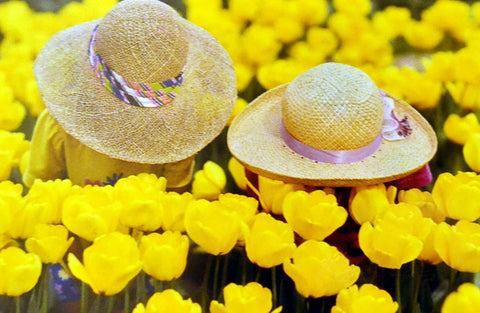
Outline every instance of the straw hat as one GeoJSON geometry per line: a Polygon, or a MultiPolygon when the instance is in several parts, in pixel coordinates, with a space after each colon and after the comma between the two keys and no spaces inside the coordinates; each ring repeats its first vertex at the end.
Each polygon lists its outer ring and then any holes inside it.
{"type": "Polygon", "coordinates": [[[418,170],[431,160],[436,151],[437,143],[434,131],[424,118],[408,104],[378,89],[374,83],[364,72],[351,66],[337,63],[325,63],[303,73],[290,83],[275,88],[266,92],[257,98],[234,119],[228,131],[227,142],[232,155],[250,170],[263,176],[288,182],[309,185],[338,187],[380,183],[394,180],[408,175],[418,170]]]}
{"type": "Polygon", "coordinates": [[[179,16],[175,10],[160,1],[154,0],[125,0],[118,3],[104,18],[74,26],[53,36],[42,49],[35,62],[34,71],[42,96],[53,118],[71,135],[90,148],[114,158],[132,162],[158,164],[179,161],[195,154],[218,136],[225,126],[232,112],[236,97],[236,81],[232,62],[228,54],[213,36],[179,16]]]}

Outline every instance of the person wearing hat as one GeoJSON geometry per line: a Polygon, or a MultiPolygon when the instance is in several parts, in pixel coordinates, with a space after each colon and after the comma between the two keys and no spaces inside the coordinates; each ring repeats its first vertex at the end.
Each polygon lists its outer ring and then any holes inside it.
{"type": "MultiPolygon", "coordinates": [[[[352,187],[378,184],[382,183],[395,185],[398,189],[420,188],[429,184],[433,179],[428,164],[436,152],[437,140],[433,129],[420,113],[403,101],[379,89],[368,75],[356,68],[349,65],[331,62],[319,65],[301,74],[290,83],[279,86],[260,95],[233,120],[227,133],[227,143],[233,157],[245,167],[249,195],[258,196],[258,176],[305,186],[307,190],[323,187],[333,187],[340,205],[347,207],[352,187]]],[[[365,258],[358,248],[358,226],[350,218],[345,225],[325,240],[345,251],[352,262],[360,262],[365,258]]]]}
{"type": "MultiPolygon", "coordinates": [[[[73,26],[53,36],[42,49],[34,63],[34,73],[47,109],[39,116],[32,136],[30,161],[23,177],[26,186],[31,186],[35,179],[48,180],[69,178],[74,184],[114,184],[119,178],[146,172],[166,177],[168,190],[184,191],[191,181],[195,155],[221,133],[231,115],[237,94],[234,68],[228,53],[211,34],[183,18],[167,4],[156,0],[123,0],[110,10],[104,18],[73,26]]],[[[71,280],[62,278],[57,269],[51,270],[59,302],[78,300],[79,295],[78,286],[71,280]]]]}
{"type": "Polygon", "coordinates": [[[145,172],[166,177],[169,190],[183,189],[191,180],[195,155],[221,133],[231,115],[236,98],[236,79],[232,62],[227,52],[211,34],[183,18],[167,4],[154,0],[123,0],[110,10],[104,18],[74,26],[53,36],[42,49],[34,63],[34,74],[47,109],[38,117],[31,143],[31,158],[23,178],[25,186],[31,186],[36,178],[44,180],[69,178],[74,184],[113,184],[118,178],[145,172]]]}

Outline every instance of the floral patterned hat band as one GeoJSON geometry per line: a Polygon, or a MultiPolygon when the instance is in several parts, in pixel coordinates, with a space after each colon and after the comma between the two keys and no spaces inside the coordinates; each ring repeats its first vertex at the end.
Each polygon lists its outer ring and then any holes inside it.
{"type": "Polygon", "coordinates": [[[93,30],[91,40],[89,46],[89,58],[96,75],[99,79],[102,85],[119,99],[129,104],[141,107],[158,107],[170,103],[176,96],[183,82],[183,71],[175,77],[158,83],[145,83],[130,81],[119,74],[107,66],[102,58],[96,51],[96,36],[98,25],[93,30]]]}

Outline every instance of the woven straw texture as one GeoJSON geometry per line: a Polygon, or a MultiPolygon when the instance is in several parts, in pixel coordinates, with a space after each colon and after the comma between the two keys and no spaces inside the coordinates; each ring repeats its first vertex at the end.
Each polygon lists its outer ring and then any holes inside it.
{"type": "MultiPolygon", "coordinates": [[[[235,118],[230,127],[227,138],[228,145],[232,155],[250,170],[263,176],[288,182],[316,186],[349,187],[361,185],[382,183],[404,177],[418,170],[430,161],[436,152],[437,142],[434,131],[425,119],[408,104],[391,95],[386,95],[395,101],[395,112],[397,116],[402,117],[406,115],[412,128],[412,134],[405,139],[397,141],[388,141],[383,139],[380,148],[372,155],[361,161],[345,164],[333,164],[316,162],[301,156],[286,146],[280,135],[280,127],[282,120],[282,103],[293,103],[293,99],[299,100],[298,94],[291,95],[288,83],[266,92],[253,101],[250,105],[235,118]]],[[[336,137],[345,136],[346,146],[350,144],[352,130],[348,128],[338,128],[336,120],[330,119],[328,124],[322,124],[327,128],[332,127],[337,130],[336,137]]],[[[305,117],[306,114],[316,116],[330,115],[328,111],[314,114],[309,110],[296,109],[295,113],[300,121],[306,120],[314,124],[311,116],[305,117]]],[[[352,96],[352,99],[360,99],[359,103],[370,103],[369,97],[370,91],[361,90],[359,96],[352,96]]],[[[375,120],[378,113],[382,119],[383,112],[375,109],[371,110],[375,117],[360,114],[366,121],[375,120]]],[[[310,106],[322,109],[326,106],[311,102],[309,103],[297,104],[292,107],[302,108],[310,106]]],[[[326,87],[309,86],[314,90],[322,90],[326,87]]],[[[294,80],[295,85],[297,79],[303,81],[303,74],[294,80]]],[[[364,132],[353,129],[354,134],[364,132]]],[[[345,65],[335,64],[340,69],[345,65]]],[[[301,128],[297,128],[297,133],[302,133],[301,128]]],[[[345,109],[350,110],[350,106],[345,105],[345,109]]],[[[300,89],[291,88],[299,93],[300,89]]],[[[336,89],[340,86],[329,86],[336,89]]],[[[310,129],[302,130],[308,133],[310,129]]],[[[312,92],[305,89],[305,93],[312,92]]],[[[322,146],[318,142],[316,146],[322,146]]]]}
{"type": "Polygon", "coordinates": [[[312,68],[304,73],[288,85],[282,104],[283,116],[285,127],[296,139],[314,148],[329,150],[350,150],[359,148],[369,144],[377,137],[382,127],[383,113],[383,102],[377,88],[372,80],[364,73],[353,67],[340,67],[333,63],[328,63],[323,66],[312,68]]]}
{"type": "Polygon", "coordinates": [[[195,154],[220,134],[232,112],[236,97],[235,73],[232,62],[228,54],[215,38],[205,31],[182,18],[169,6],[157,0],[124,0],[118,4],[102,19],[78,25],[57,34],[50,39],[40,53],[34,65],[34,72],[45,103],[51,114],[66,131],[87,146],[110,157],[132,162],[158,164],[178,161],[195,154]],[[109,67],[127,79],[145,83],[159,82],[177,76],[183,68],[184,80],[176,98],[169,104],[156,108],[145,108],[133,106],[118,99],[101,85],[93,70],[88,57],[88,47],[92,31],[98,23],[97,50],[109,67]]]}

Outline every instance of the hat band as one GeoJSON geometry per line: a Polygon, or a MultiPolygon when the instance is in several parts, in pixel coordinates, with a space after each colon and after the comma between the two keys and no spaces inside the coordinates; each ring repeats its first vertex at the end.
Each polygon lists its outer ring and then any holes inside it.
{"type": "Polygon", "coordinates": [[[120,75],[108,67],[100,55],[96,52],[96,36],[98,25],[93,30],[89,46],[89,58],[96,75],[99,79],[102,85],[119,99],[131,105],[142,107],[158,107],[170,103],[177,95],[183,81],[183,71],[175,77],[162,82],[149,84],[130,81],[120,75]]]}
{"type": "Polygon", "coordinates": [[[357,162],[366,158],[378,150],[382,141],[382,137],[381,134],[374,139],[369,145],[353,150],[334,150],[316,149],[301,142],[292,136],[286,129],[282,121],[280,130],[282,139],[287,145],[291,149],[298,154],[314,161],[323,163],[342,164],[357,162]]]}
{"type": "Polygon", "coordinates": [[[394,107],[394,100],[388,97],[381,91],[384,103],[384,114],[382,130],[376,138],[369,144],[361,148],[350,150],[333,150],[317,149],[301,142],[291,135],[285,127],[282,119],[280,127],[280,134],[283,140],[288,147],[298,154],[317,162],[336,164],[345,164],[360,161],[374,154],[380,146],[383,139],[391,141],[403,140],[411,134],[412,130],[409,124],[406,116],[400,121],[393,111],[394,107]]]}

